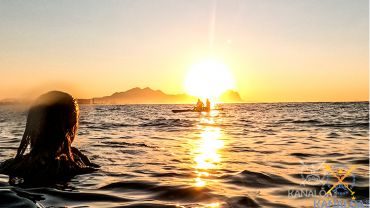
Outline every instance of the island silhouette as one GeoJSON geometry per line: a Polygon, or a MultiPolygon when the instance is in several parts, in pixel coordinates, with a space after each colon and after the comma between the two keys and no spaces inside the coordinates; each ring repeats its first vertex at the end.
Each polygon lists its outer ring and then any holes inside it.
{"type": "MultiPolygon", "coordinates": [[[[78,99],[78,104],[181,104],[194,103],[197,99],[197,97],[186,94],[167,94],[159,90],[154,90],[148,87],[144,88],[136,87],[123,92],[116,92],[109,96],[97,97],[86,99],[78,99]]],[[[220,101],[228,103],[239,103],[243,101],[238,92],[231,90],[226,90],[220,97],[220,101]]]]}
{"type": "MultiPolygon", "coordinates": [[[[197,101],[198,97],[192,96],[184,93],[180,94],[167,94],[160,90],[154,90],[148,87],[144,88],[135,87],[126,91],[120,92],[116,92],[111,95],[99,97],[87,98],[77,98],[77,102],[80,104],[119,104],[189,104],[193,104],[197,101]]],[[[240,103],[244,102],[240,95],[237,91],[231,90],[227,90],[219,97],[219,101],[223,103],[240,103]]],[[[0,105],[22,105],[31,103],[33,99],[25,98],[8,98],[0,100],[0,105]]]]}

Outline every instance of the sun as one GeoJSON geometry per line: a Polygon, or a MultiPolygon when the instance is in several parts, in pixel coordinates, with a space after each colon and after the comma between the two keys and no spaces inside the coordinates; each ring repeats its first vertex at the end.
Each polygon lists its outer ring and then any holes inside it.
{"type": "Polygon", "coordinates": [[[206,60],[201,62],[193,65],[186,76],[184,84],[186,92],[191,95],[205,99],[205,98],[209,98],[213,100],[217,100],[222,93],[230,89],[235,89],[235,82],[231,72],[228,67],[224,64],[215,60],[211,59],[206,60]]]}

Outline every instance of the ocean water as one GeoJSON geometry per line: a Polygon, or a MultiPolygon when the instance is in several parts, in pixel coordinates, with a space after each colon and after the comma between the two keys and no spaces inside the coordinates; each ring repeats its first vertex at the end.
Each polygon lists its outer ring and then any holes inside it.
{"type": "MultiPolygon", "coordinates": [[[[73,145],[77,147],[93,161],[102,166],[99,171],[89,174],[76,176],[70,181],[48,187],[37,187],[9,186],[7,175],[0,175],[0,206],[79,207],[327,207],[323,204],[338,202],[366,204],[369,197],[369,105],[366,101],[359,103],[285,103],[263,104],[223,104],[224,110],[207,113],[172,113],[171,109],[191,108],[190,105],[113,105],[106,106],[90,105],[80,105],[81,112],[79,133],[73,145]]],[[[0,106],[0,162],[14,156],[25,127],[27,109],[13,106],[0,106]]]]}

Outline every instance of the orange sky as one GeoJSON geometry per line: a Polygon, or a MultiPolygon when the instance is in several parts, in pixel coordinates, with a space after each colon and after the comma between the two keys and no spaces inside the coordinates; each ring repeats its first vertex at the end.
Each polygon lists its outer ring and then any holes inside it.
{"type": "Polygon", "coordinates": [[[9,1],[0,1],[0,40],[2,44],[0,48],[0,98],[35,96],[45,91],[55,89],[68,91],[77,97],[93,97],[109,95],[117,91],[124,91],[133,87],[149,87],[169,93],[183,93],[185,76],[192,66],[210,56],[227,65],[236,80],[236,87],[245,101],[256,102],[295,101],[351,101],[368,100],[369,89],[368,54],[369,7],[368,1],[362,0],[353,1],[339,0],[303,1],[288,0],[204,1],[180,1],[160,0],[155,2],[145,1],[111,1],[76,2],[68,1],[31,1],[27,2],[9,1]]]}

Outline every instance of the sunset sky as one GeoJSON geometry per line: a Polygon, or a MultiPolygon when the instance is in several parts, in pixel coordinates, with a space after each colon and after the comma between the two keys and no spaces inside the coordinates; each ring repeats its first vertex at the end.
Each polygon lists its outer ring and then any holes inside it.
{"type": "Polygon", "coordinates": [[[235,87],[245,101],[258,102],[291,101],[349,101],[368,100],[369,16],[368,0],[249,0],[197,1],[193,0],[119,1],[106,0],[102,1],[76,1],[72,0],[54,1],[0,1],[0,99],[6,98],[34,96],[47,90],[57,89],[67,91],[78,97],[87,98],[108,95],[118,91],[124,91],[133,87],[149,87],[173,94],[185,92],[184,81],[187,73],[194,65],[210,57],[226,65],[235,79],[235,87]]]}

